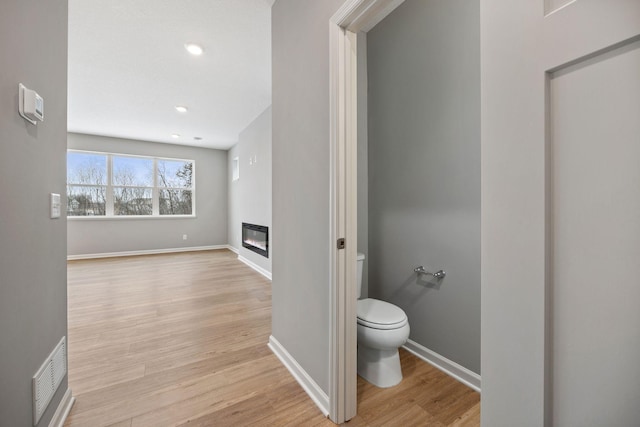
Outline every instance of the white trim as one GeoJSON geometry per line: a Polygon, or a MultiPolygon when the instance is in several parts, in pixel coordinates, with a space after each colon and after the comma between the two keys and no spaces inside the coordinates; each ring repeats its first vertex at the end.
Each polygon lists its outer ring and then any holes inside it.
{"type": "Polygon", "coordinates": [[[54,414],[49,424],[49,427],[63,427],[64,424],[72,407],[75,402],[75,397],[73,397],[71,388],[67,388],[67,389],[54,414]]]}
{"type": "Polygon", "coordinates": [[[368,31],[398,7],[405,0],[347,0],[331,18],[329,31],[330,41],[330,200],[330,344],[329,390],[330,400],[330,419],[339,425],[355,416],[357,407],[357,342],[356,325],[354,321],[356,310],[356,267],[357,223],[357,33],[368,31]],[[336,240],[341,237],[346,238],[346,250],[336,250],[336,240]]]}
{"type": "MultiPolygon", "coordinates": [[[[347,385],[346,366],[349,352],[346,347],[352,342],[347,343],[344,336],[346,325],[344,305],[346,298],[340,294],[344,289],[344,251],[337,250],[336,242],[339,237],[344,237],[344,218],[341,214],[340,208],[343,204],[341,198],[341,186],[339,179],[345,175],[341,169],[340,159],[345,159],[339,152],[345,138],[344,126],[345,104],[344,76],[340,71],[344,69],[345,47],[345,32],[338,22],[333,23],[334,18],[342,11],[344,5],[332,19],[330,26],[330,79],[331,83],[330,104],[330,220],[330,311],[330,374],[329,378],[330,412],[330,419],[337,424],[347,421],[346,411],[351,392],[352,387],[347,385]]],[[[355,405],[351,405],[350,410],[355,413],[355,405]]],[[[355,375],[350,379],[355,380],[355,375]]]]}
{"type": "Polygon", "coordinates": [[[333,16],[330,21],[351,32],[368,32],[406,0],[348,0],[333,16]]]}
{"type": "Polygon", "coordinates": [[[198,216],[194,213],[190,215],[125,215],[83,216],[66,216],[67,221],[109,221],[113,220],[117,221],[132,220],[167,220],[190,219],[194,219],[198,216]]]}
{"type": "Polygon", "coordinates": [[[172,253],[201,251],[227,249],[233,251],[229,245],[214,245],[210,246],[189,247],[179,248],[154,249],[148,250],[128,251],[105,253],[70,255],[66,256],[68,261],[73,260],[119,257],[134,256],[172,253]]]}
{"type": "Polygon", "coordinates": [[[241,255],[238,255],[238,260],[242,262],[259,273],[266,277],[267,279],[272,280],[272,273],[262,267],[259,266],[253,262],[241,255]]]}
{"type": "Polygon", "coordinates": [[[325,416],[329,416],[329,399],[326,393],[320,387],[306,372],[288,352],[277,340],[272,334],[269,338],[268,346],[281,362],[289,371],[325,416]]]}
{"type": "Polygon", "coordinates": [[[236,254],[239,254],[239,250],[236,248],[230,245],[227,245],[227,249],[228,249],[236,254]]]}
{"type": "Polygon", "coordinates": [[[390,14],[406,0],[389,0],[386,4],[382,4],[372,11],[367,20],[359,30],[363,32],[368,32],[390,14]]]}
{"type": "Polygon", "coordinates": [[[409,339],[403,347],[403,348],[452,377],[478,392],[481,392],[481,376],[433,351],[409,339]]]}
{"type": "Polygon", "coordinates": [[[405,1],[403,0],[349,0],[331,17],[331,22],[335,23],[341,27],[355,33],[361,31],[366,33],[378,24],[405,1]]]}

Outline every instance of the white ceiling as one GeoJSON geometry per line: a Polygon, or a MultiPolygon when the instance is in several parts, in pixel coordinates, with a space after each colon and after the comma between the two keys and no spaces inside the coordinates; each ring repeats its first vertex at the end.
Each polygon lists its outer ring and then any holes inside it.
{"type": "Polygon", "coordinates": [[[69,57],[68,130],[74,132],[212,148],[227,149],[237,142],[238,134],[271,104],[271,33],[270,10],[273,0],[69,0],[69,57]],[[189,54],[183,46],[189,42],[200,44],[204,49],[204,54],[198,57],[189,54]],[[175,105],[186,105],[190,110],[185,114],[177,113],[175,105]],[[174,133],[182,135],[179,139],[171,138],[174,133]]]}

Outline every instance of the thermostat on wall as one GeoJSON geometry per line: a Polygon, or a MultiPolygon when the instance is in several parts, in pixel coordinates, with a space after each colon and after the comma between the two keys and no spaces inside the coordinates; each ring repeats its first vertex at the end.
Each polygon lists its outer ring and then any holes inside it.
{"type": "Polygon", "coordinates": [[[32,124],[36,125],[38,121],[44,121],[44,103],[43,98],[34,91],[27,88],[23,85],[19,83],[19,111],[20,115],[32,124]]]}

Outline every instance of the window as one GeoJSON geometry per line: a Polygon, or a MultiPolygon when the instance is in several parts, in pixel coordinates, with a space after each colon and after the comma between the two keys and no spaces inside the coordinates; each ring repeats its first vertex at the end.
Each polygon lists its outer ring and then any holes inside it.
{"type": "Polygon", "coordinates": [[[171,159],[75,151],[68,151],[67,160],[67,216],[72,217],[142,217],[192,216],[194,211],[193,193],[194,189],[194,160],[171,159]]]}
{"type": "Polygon", "coordinates": [[[67,156],[67,216],[104,216],[106,212],[107,167],[107,156],[98,154],[69,152],[67,156]]]}
{"type": "Polygon", "coordinates": [[[188,161],[168,160],[157,160],[157,174],[159,193],[159,215],[190,215],[192,212],[192,190],[193,162],[188,161]]]}
{"type": "Polygon", "coordinates": [[[233,157],[232,168],[232,180],[235,181],[239,179],[239,157],[235,157],[234,159],[233,157]]]}
{"type": "Polygon", "coordinates": [[[113,214],[117,216],[138,215],[153,215],[153,180],[154,160],[150,158],[115,156],[111,156],[112,166],[111,182],[113,195],[113,214]]]}

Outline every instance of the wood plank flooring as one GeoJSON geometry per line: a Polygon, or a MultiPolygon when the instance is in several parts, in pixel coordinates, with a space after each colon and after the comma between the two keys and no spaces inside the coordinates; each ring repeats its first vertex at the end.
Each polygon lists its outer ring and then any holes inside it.
{"type": "MultiPolygon", "coordinates": [[[[237,260],[232,251],[220,250],[200,252],[76,261],[68,263],[69,325],[69,383],[77,400],[65,425],[69,427],[210,426],[334,426],[321,413],[266,345],[271,331],[271,283],[237,260]]],[[[402,350],[401,356],[405,378],[399,386],[389,389],[379,389],[358,378],[358,414],[347,426],[479,426],[479,394],[402,350]]]]}

